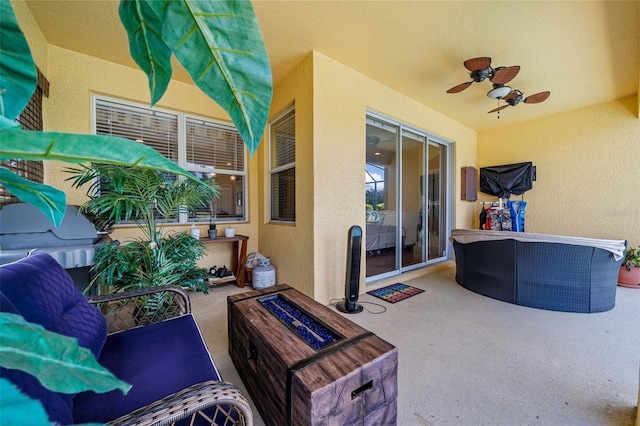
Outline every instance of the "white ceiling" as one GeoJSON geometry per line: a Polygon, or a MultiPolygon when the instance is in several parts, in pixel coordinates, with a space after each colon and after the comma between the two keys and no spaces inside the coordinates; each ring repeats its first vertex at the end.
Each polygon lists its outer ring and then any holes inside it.
{"type": "MultiPolygon", "coordinates": [[[[276,85],[311,51],[315,50],[478,131],[494,128],[637,94],[639,85],[639,48],[640,1],[370,1],[358,0],[311,1],[294,0],[286,1],[254,0],[253,5],[263,33],[276,85]],[[519,105],[504,109],[499,115],[486,113],[498,106],[498,101],[485,97],[492,85],[487,81],[473,84],[458,94],[447,94],[445,90],[471,79],[462,63],[467,59],[482,56],[492,57],[492,67],[521,65],[520,73],[508,84],[528,95],[547,90],[552,94],[544,103],[519,105]]],[[[117,1],[26,0],[28,6],[49,43],[125,65],[135,66],[129,56],[126,35],[119,22],[117,1]]],[[[176,68],[175,77],[188,82],[187,74],[176,68]]]]}

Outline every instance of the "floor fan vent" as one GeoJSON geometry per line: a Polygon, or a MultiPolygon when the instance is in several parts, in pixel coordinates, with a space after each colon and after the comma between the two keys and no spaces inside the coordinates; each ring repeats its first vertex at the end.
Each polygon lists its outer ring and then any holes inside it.
{"type": "Polygon", "coordinates": [[[341,312],[352,314],[362,312],[363,306],[357,303],[359,295],[360,268],[361,260],[362,228],[354,224],[349,230],[348,235],[347,262],[346,269],[345,295],[345,299],[337,303],[336,308],[341,312]]]}

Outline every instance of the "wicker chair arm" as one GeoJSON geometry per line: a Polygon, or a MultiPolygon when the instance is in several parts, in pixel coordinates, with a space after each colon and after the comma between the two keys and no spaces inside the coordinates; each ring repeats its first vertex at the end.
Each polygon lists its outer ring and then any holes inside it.
{"type": "Polygon", "coordinates": [[[177,286],[158,286],[111,294],[87,297],[89,303],[94,304],[106,318],[109,332],[110,333],[144,325],[147,325],[191,313],[190,299],[186,291],[177,286]]]}
{"type": "Polygon", "coordinates": [[[123,292],[92,296],[88,296],[87,298],[90,303],[95,304],[114,301],[121,299],[130,298],[134,297],[167,292],[176,293],[182,300],[187,309],[187,313],[191,312],[189,296],[186,291],[182,288],[178,286],[170,285],[166,286],[149,287],[123,292]]]}
{"type": "Polygon", "coordinates": [[[247,400],[235,386],[229,383],[220,381],[207,381],[192,386],[132,412],[109,423],[110,425],[127,426],[131,425],[142,426],[152,425],[157,426],[172,425],[177,421],[189,418],[192,424],[197,417],[201,416],[209,421],[211,425],[216,425],[215,419],[225,425],[234,425],[253,426],[253,420],[251,408],[247,400]],[[215,405],[215,412],[206,414],[202,411],[215,405]]]}

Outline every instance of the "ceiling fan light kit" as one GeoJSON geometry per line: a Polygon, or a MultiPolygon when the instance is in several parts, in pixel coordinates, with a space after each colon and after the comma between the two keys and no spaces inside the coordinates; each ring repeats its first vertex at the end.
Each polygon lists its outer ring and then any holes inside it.
{"type": "Polygon", "coordinates": [[[511,88],[508,86],[498,86],[493,89],[487,93],[487,96],[492,99],[499,99],[503,98],[508,95],[511,91],[511,88]]]}
{"type": "MultiPolygon", "coordinates": [[[[518,73],[520,69],[518,65],[506,67],[502,66],[495,69],[491,67],[491,57],[480,57],[466,60],[463,64],[468,71],[472,81],[462,83],[453,87],[446,92],[449,93],[458,93],[464,90],[475,82],[478,83],[488,79],[493,83],[493,89],[488,92],[487,96],[492,99],[504,100],[507,104],[489,111],[489,113],[498,112],[509,106],[516,106],[523,100],[523,93],[519,90],[504,85],[511,81],[518,73]]],[[[550,95],[549,91],[534,94],[524,99],[523,103],[539,103],[545,101],[550,95]]]]}

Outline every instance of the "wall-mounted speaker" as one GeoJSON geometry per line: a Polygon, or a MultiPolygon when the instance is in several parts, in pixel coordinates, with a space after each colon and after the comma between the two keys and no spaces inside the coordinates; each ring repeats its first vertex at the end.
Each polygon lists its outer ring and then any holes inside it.
{"type": "Polygon", "coordinates": [[[462,167],[461,172],[461,200],[466,201],[477,201],[477,170],[473,167],[462,167]]]}
{"type": "Polygon", "coordinates": [[[350,314],[362,312],[363,308],[362,305],[357,304],[359,293],[361,254],[361,249],[363,232],[361,227],[354,225],[349,229],[348,236],[347,257],[345,291],[345,300],[338,302],[336,307],[339,311],[350,314]]]}

